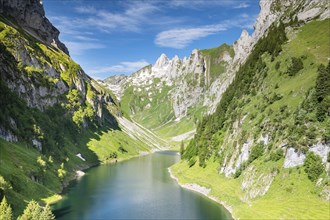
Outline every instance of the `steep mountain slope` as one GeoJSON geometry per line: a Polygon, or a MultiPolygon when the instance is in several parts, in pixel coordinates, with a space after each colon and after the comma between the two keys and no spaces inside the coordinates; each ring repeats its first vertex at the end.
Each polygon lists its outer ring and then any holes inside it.
{"type": "Polygon", "coordinates": [[[13,1],[1,1],[0,8],[0,144],[0,200],[5,195],[12,207],[15,215],[20,214],[28,201],[34,199],[44,203],[40,199],[59,193],[66,184],[75,177],[77,170],[84,169],[102,162],[108,162],[128,158],[162,147],[165,143],[140,126],[124,119],[116,99],[112,93],[87,75],[68,55],[67,49],[58,39],[59,31],[46,19],[41,3],[37,0],[17,0],[13,1]]]}
{"type": "Polygon", "coordinates": [[[240,67],[232,83],[223,94],[215,113],[204,118],[198,126],[196,135],[187,147],[183,156],[184,161],[172,168],[173,172],[182,184],[194,182],[212,190],[210,195],[226,203],[236,218],[289,218],[328,219],[330,211],[329,203],[330,197],[329,175],[330,171],[330,111],[330,88],[330,44],[329,39],[330,33],[329,4],[323,1],[261,1],[261,11],[255,26],[257,31],[258,23],[266,17],[269,25],[262,37],[246,50],[248,55],[240,67]]]}
{"type": "Polygon", "coordinates": [[[177,56],[170,60],[165,54],[161,55],[153,66],[150,65],[127,77],[123,76],[114,76],[104,80],[104,85],[114,92],[120,100],[121,106],[125,114],[148,128],[153,130],[159,135],[166,138],[170,138],[182,134],[192,131],[204,112],[213,112],[216,104],[221,97],[222,93],[230,83],[232,79],[234,51],[232,47],[227,45],[223,45],[217,48],[209,50],[194,50],[189,58],[185,58],[181,61],[177,56]],[[178,129],[173,130],[174,127],[178,129]]]}

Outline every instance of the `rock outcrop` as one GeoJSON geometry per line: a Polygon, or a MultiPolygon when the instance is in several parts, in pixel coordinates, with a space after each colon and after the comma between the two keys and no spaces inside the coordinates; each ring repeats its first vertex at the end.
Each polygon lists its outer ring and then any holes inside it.
{"type": "Polygon", "coordinates": [[[258,40],[264,36],[270,26],[275,22],[281,20],[285,22],[289,22],[292,17],[286,17],[294,11],[296,10],[298,11],[294,13],[297,17],[298,21],[303,22],[307,22],[313,19],[317,18],[323,20],[330,17],[330,10],[328,6],[329,5],[327,1],[319,0],[289,0],[285,1],[277,0],[260,0],[260,12],[254,24],[254,31],[251,37],[246,30],[243,30],[240,37],[234,44],[235,55],[234,62],[238,62],[240,64],[244,62],[252,50],[254,46],[258,41],[258,40]]]}
{"type": "Polygon", "coordinates": [[[50,22],[45,16],[45,12],[41,0],[0,0],[0,14],[6,17],[9,17],[15,21],[12,25],[20,27],[35,38],[47,45],[52,46],[61,50],[69,55],[68,49],[66,47],[59,39],[59,32],[50,22]]]}

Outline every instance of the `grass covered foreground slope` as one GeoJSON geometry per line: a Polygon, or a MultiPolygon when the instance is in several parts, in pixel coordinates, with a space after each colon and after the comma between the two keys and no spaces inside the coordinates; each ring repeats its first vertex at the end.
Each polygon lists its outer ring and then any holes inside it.
{"type": "Polygon", "coordinates": [[[329,202],[330,198],[329,166],[330,162],[329,142],[330,138],[330,65],[328,59],[330,55],[330,20],[313,21],[304,25],[293,20],[286,24],[280,23],[271,25],[267,35],[258,42],[244,64],[240,68],[233,82],[224,94],[214,114],[204,118],[197,128],[197,133],[185,151],[182,162],[172,167],[172,171],[179,179],[180,184],[195,183],[211,189],[210,195],[230,206],[234,217],[244,219],[288,219],[328,219],[330,212],[329,202]]]}
{"type": "Polygon", "coordinates": [[[129,158],[151,150],[153,146],[146,146],[143,139],[126,134],[116,118],[121,116],[121,111],[116,100],[111,92],[86,75],[80,67],[68,55],[54,47],[45,45],[28,34],[16,24],[14,20],[6,17],[1,17],[0,22],[0,135],[0,201],[5,195],[12,208],[15,216],[21,214],[27,203],[33,199],[43,204],[51,200],[41,200],[49,196],[52,200],[60,197],[56,196],[69,181],[75,178],[76,171],[101,163],[129,158]]]}

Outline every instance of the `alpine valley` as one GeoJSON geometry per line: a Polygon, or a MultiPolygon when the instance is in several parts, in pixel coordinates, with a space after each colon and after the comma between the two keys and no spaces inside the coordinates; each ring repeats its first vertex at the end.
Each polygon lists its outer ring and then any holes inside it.
{"type": "Polygon", "coordinates": [[[61,200],[61,191],[85,169],[101,164],[111,163],[169,148],[180,149],[181,161],[169,168],[170,175],[183,187],[200,192],[224,206],[235,219],[329,219],[330,213],[330,54],[330,6],[327,0],[261,0],[259,14],[255,22],[252,36],[244,29],[239,39],[232,45],[223,44],[216,48],[193,50],[190,56],[180,59],[177,55],[171,59],[162,53],[154,65],[149,65],[130,75],[116,75],[103,80],[95,80],[87,75],[81,67],[71,59],[67,47],[58,40],[59,32],[45,16],[43,6],[39,0],[2,0],[0,7],[0,200],[4,197],[13,210],[13,217],[17,217],[23,213],[28,201],[35,200],[42,206],[61,200]]]}

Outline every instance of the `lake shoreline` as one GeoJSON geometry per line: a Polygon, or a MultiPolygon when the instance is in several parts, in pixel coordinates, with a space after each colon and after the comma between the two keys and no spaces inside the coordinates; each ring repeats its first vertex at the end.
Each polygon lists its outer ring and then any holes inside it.
{"type": "Polygon", "coordinates": [[[74,184],[82,177],[89,171],[87,170],[103,165],[110,165],[129,160],[137,157],[141,157],[154,153],[163,151],[167,151],[169,149],[157,150],[153,149],[150,151],[145,151],[133,156],[125,158],[119,158],[96,163],[92,164],[89,166],[79,169],[72,171],[72,173],[71,178],[64,182],[62,186],[60,191],[58,193],[48,197],[41,199],[44,200],[44,201],[52,197],[57,196],[58,199],[55,200],[48,203],[46,202],[47,204],[52,205],[59,202],[64,198],[63,196],[66,192],[67,189],[74,184]]]}
{"type": "Polygon", "coordinates": [[[235,217],[232,210],[232,207],[227,204],[223,201],[220,200],[214,196],[209,195],[211,189],[201,186],[195,183],[184,184],[180,183],[178,177],[173,174],[170,167],[169,166],[168,171],[169,173],[171,178],[175,180],[180,187],[193,191],[194,191],[203,195],[221,205],[228,211],[233,219],[239,219],[235,217]]]}

